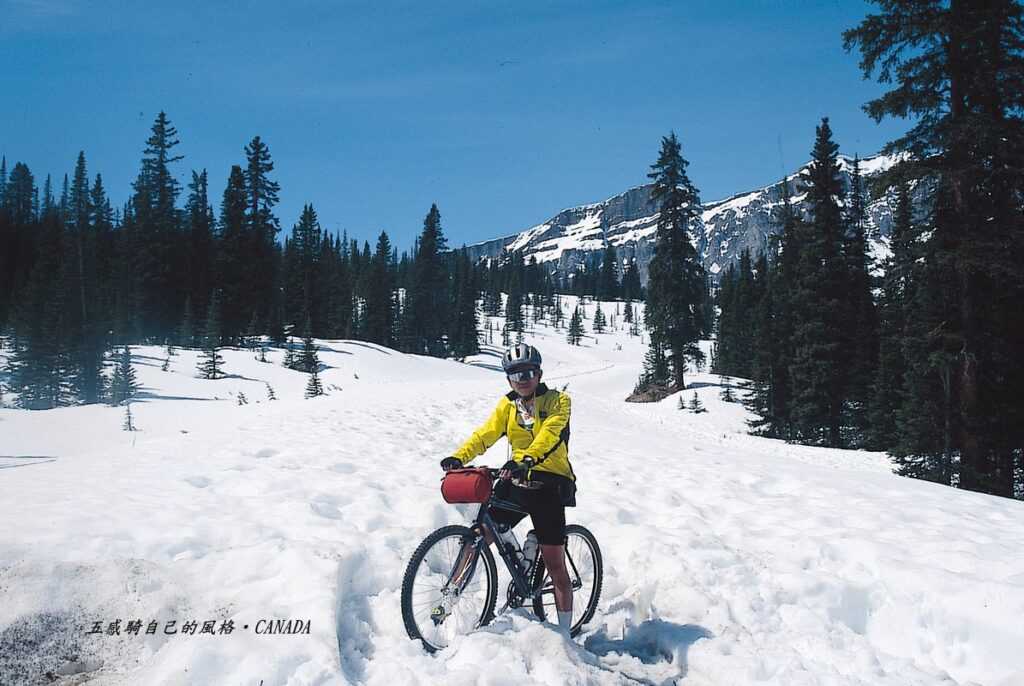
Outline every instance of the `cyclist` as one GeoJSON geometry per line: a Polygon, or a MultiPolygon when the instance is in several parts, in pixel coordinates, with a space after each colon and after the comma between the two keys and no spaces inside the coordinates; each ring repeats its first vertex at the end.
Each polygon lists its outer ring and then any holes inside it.
{"type": "MultiPolygon", "coordinates": [[[[511,458],[502,468],[500,477],[511,481],[507,492],[500,494],[530,514],[544,562],[553,583],[559,629],[568,636],[572,617],[572,590],[564,558],[565,526],[565,506],[575,506],[575,476],[568,458],[570,399],[565,393],[549,388],[542,383],[541,356],[535,347],[522,343],[510,347],[503,353],[502,366],[512,390],[501,398],[492,414],[453,455],[441,461],[443,470],[459,468],[484,452],[503,436],[507,436],[512,450],[511,458]]],[[[494,507],[490,513],[498,524],[514,527],[526,515],[494,507]]],[[[495,542],[492,532],[485,532],[488,542],[495,542]]]]}

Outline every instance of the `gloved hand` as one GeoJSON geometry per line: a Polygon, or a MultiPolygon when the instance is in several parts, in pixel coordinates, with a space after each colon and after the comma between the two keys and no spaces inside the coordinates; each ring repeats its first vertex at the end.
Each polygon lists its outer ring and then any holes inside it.
{"type": "Polygon", "coordinates": [[[449,470],[462,468],[463,464],[459,459],[451,456],[441,459],[440,465],[443,470],[447,472],[449,470]]]}
{"type": "Polygon", "coordinates": [[[510,460],[502,466],[500,475],[504,478],[521,479],[525,478],[533,463],[528,457],[521,461],[510,460]]]}

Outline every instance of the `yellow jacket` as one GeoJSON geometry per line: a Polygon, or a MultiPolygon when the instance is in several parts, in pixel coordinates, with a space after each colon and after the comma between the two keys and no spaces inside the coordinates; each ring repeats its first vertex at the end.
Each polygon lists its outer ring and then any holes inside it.
{"type": "Polygon", "coordinates": [[[540,383],[535,394],[534,419],[532,430],[525,428],[518,423],[515,401],[517,394],[513,391],[502,397],[491,415],[453,455],[464,464],[482,454],[503,436],[507,436],[512,449],[512,459],[518,462],[529,456],[536,465],[533,471],[543,471],[567,477],[575,481],[575,476],[568,458],[570,400],[568,394],[551,389],[540,383]]]}

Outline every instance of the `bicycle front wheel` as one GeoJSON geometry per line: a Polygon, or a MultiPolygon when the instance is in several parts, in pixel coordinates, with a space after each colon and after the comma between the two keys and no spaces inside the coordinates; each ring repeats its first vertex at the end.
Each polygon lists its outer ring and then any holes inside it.
{"type": "MultiPolygon", "coordinates": [[[[603,576],[603,562],[599,546],[593,534],[583,526],[569,524],[566,528],[565,563],[573,593],[573,611],[570,635],[574,637],[579,634],[583,626],[592,619],[596,610],[602,588],[603,576]]],[[[539,555],[533,573],[533,587],[542,589],[533,599],[534,614],[543,621],[549,616],[554,617],[556,610],[553,584],[546,570],[542,555],[539,555]]]]}
{"type": "Polygon", "coordinates": [[[427,652],[434,652],[448,646],[455,637],[487,624],[493,617],[497,594],[497,572],[493,556],[487,545],[476,548],[474,534],[467,526],[451,525],[434,531],[419,545],[409,562],[403,578],[401,597],[401,609],[406,631],[412,640],[420,640],[427,652]]]}

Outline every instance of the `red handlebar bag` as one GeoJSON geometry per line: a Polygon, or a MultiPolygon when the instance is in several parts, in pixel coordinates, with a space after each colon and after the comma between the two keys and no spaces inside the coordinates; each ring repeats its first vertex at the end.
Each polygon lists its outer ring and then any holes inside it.
{"type": "Polygon", "coordinates": [[[492,489],[492,479],[488,468],[477,468],[454,469],[447,472],[442,481],[441,492],[445,501],[450,504],[467,503],[484,503],[489,499],[492,489]]]}

